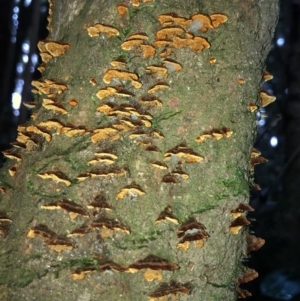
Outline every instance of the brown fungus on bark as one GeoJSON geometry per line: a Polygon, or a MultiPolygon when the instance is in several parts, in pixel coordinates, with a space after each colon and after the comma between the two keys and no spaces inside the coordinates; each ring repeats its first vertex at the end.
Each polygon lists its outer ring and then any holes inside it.
{"type": "Polygon", "coordinates": [[[161,283],[158,288],[149,295],[149,301],[165,301],[169,300],[169,296],[170,297],[174,300],[178,299],[182,294],[186,295],[190,295],[192,290],[192,287],[190,283],[182,284],[178,282],[172,281],[169,283],[161,283]]]}
{"type": "Polygon", "coordinates": [[[168,76],[168,69],[166,67],[157,65],[151,65],[147,66],[145,71],[148,73],[151,73],[154,78],[158,80],[165,80],[168,76]]]}
{"type": "Polygon", "coordinates": [[[152,255],[149,255],[143,259],[139,260],[132,264],[127,267],[126,272],[135,273],[139,271],[139,270],[143,270],[146,269],[146,270],[143,276],[147,281],[152,281],[156,279],[158,280],[162,280],[162,271],[173,271],[179,269],[179,267],[177,264],[173,263],[168,260],[151,254],[152,255]]]}
{"type": "Polygon", "coordinates": [[[215,13],[210,15],[210,18],[212,22],[213,27],[216,28],[220,26],[221,24],[225,23],[228,19],[228,17],[226,15],[218,13],[215,13]]]}
{"type": "Polygon", "coordinates": [[[80,205],[72,201],[65,199],[58,201],[44,204],[42,205],[41,206],[42,209],[53,210],[57,210],[62,209],[69,213],[70,217],[72,220],[76,218],[78,216],[89,217],[89,215],[87,211],[80,205]]]}
{"type": "Polygon", "coordinates": [[[250,171],[253,171],[254,170],[254,166],[258,164],[260,164],[268,162],[268,159],[265,158],[261,156],[258,156],[250,158],[250,168],[249,166],[250,171]]]}
{"type": "Polygon", "coordinates": [[[152,86],[148,89],[148,93],[151,94],[152,94],[158,91],[163,89],[167,89],[171,87],[166,83],[164,82],[158,82],[152,86]]]}
{"type": "Polygon", "coordinates": [[[107,84],[110,84],[112,80],[125,81],[130,81],[133,86],[138,89],[139,88],[141,88],[142,84],[142,83],[138,81],[138,75],[135,73],[123,70],[114,69],[111,69],[107,70],[103,77],[103,81],[107,84]]]}
{"type": "Polygon", "coordinates": [[[171,59],[167,58],[169,59],[164,59],[163,61],[163,65],[166,67],[169,72],[178,72],[182,70],[182,65],[178,62],[172,59],[171,59]]]}
{"type": "Polygon", "coordinates": [[[43,224],[40,224],[31,228],[27,231],[26,236],[30,238],[34,238],[37,236],[38,236],[44,239],[49,238],[51,238],[57,236],[57,234],[53,231],[48,228],[49,227],[43,224]]]}
{"type": "Polygon", "coordinates": [[[101,23],[97,23],[92,26],[90,26],[86,27],[87,30],[90,37],[96,37],[102,34],[106,35],[108,38],[119,35],[119,30],[112,26],[108,25],[100,24],[101,23]]]}
{"type": "Polygon", "coordinates": [[[72,249],[76,248],[76,244],[68,240],[67,238],[63,237],[55,237],[51,238],[46,238],[44,242],[47,244],[50,249],[58,253],[60,253],[67,250],[68,251],[72,250],[72,249]]]}
{"type": "Polygon", "coordinates": [[[90,227],[93,229],[97,229],[101,232],[100,233],[103,238],[111,237],[113,236],[115,231],[122,232],[120,233],[130,234],[131,232],[129,227],[124,225],[116,219],[111,219],[103,216],[91,222],[90,227]]]}
{"type": "Polygon", "coordinates": [[[262,238],[254,236],[256,235],[251,235],[248,233],[246,233],[246,239],[247,245],[246,254],[248,254],[253,251],[257,251],[259,249],[265,244],[265,240],[262,238]]]}
{"type": "Polygon", "coordinates": [[[202,32],[206,32],[209,30],[214,28],[210,16],[203,14],[196,14],[192,16],[191,15],[192,24],[191,22],[190,29],[192,31],[199,30],[202,32]],[[194,30],[192,29],[193,27],[194,29],[194,30]]]}
{"type": "Polygon", "coordinates": [[[177,225],[178,224],[179,224],[178,220],[174,215],[172,212],[172,208],[169,204],[168,206],[164,208],[164,210],[160,213],[158,217],[155,221],[155,225],[156,224],[164,222],[168,222],[169,221],[177,225]]]}
{"type": "Polygon", "coordinates": [[[255,158],[260,156],[261,154],[261,152],[255,148],[252,148],[250,155],[250,158],[255,158]]]}
{"type": "Polygon", "coordinates": [[[230,233],[234,235],[237,235],[244,225],[245,226],[250,225],[250,221],[244,216],[240,216],[231,222],[231,224],[229,228],[230,233]]]}
{"type": "Polygon", "coordinates": [[[248,109],[251,113],[255,112],[258,108],[258,106],[253,103],[249,103],[248,108],[248,109]]]}
{"type": "Polygon", "coordinates": [[[114,141],[120,139],[120,135],[118,130],[112,127],[101,127],[103,128],[98,128],[94,130],[91,139],[93,143],[96,143],[103,140],[109,140],[114,141]]]}
{"type": "Polygon", "coordinates": [[[163,105],[162,101],[158,98],[154,96],[150,95],[145,95],[147,96],[143,96],[139,99],[139,103],[143,105],[147,105],[151,107],[161,107],[163,105]]]}
{"type": "Polygon", "coordinates": [[[79,226],[81,227],[76,228],[73,230],[68,234],[67,233],[67,237],[81,237],[91,232],[91,228],[87,225],[83,224],[85,225],[79,226]]]}
{"type": "Polygon", "coordinates": [[[254,211],[254,208],[249,205],[250,204],[240,203],[237,208],[234,209],[230,211],[230,214],[235,218],[236,218],[240,216],[246,211],[254,211]]]}
{"type": "Polygon", "coordinates": [[[138,196],[144,195],[145,193],[140,186],[134,183],[131,184],[126,186],[120,189],[120,190],[116,197],[116,200],[120,200],[126,197],[127,196],[136,198],[138,196]]]}
{"type": "Polygon", "coordinates": [[[17,160],[15,161],[20,162],[22,161],[22,157],[21,154],[17,154],[19,153],[14,152],[11,150],[5,150],[7,151],[2,151],[3,155],[7,158],[13,160],[17,160]]]}
{"type": "Polygon", "coordinates": [[[70,47],[70,45],[69,44],[65,44],[57,42],[49,41],[45,41],[45,47],[48,53],[54,57],[57,57],[63,55],[70,47]]]}
{"type": "Polygon", "coordinates": [[[259,93],[260,105],[263,107],[265,107],[276,100],[276,97],[273,95],[264,90],[261,90],[259,93]]]}
{"type": "Polygon", "coordinates": [[[152,161],[151,163],[150,161],[150,166],[151,166],[158,169],[163,170],[167,170],[168,168],[168,167],[164,162],[156,161],[152,161]]]}
{"type": "Polygon", "coordinates": [[[54,182],[59,183],[63,183],[67,186],[69,186],[71,185],[71,181],[69,180],[65,174],[59,171],[50,171],[46,172],[40,173],[37,175],[43,179],[52,179],[54,182]]]}
{"type": "Polygon", "coordinates": [[[97,210],[102,210],[109,211],[113,209],[113,208],[107,201],[104,195],[102,194],[100,194],[96,196],[94,200],[87,205],[87,208],[97,210]]]}
{"type": "Polygon", "coordinates": [[[123,3],[119,4],[116,6],[116,9],[119,15],[122,16],[126,15],[128,11],[128,7],[127,4],[123,3]]]}
{"type": "Polygon", "coordinates": [[[262,78],[264,82],[268,81],[273,79],[273,75],[269,72],[267,70],[263,70],[262,73],[262,78]]]}
{"type": "Polygon", "coordinates": [[[177,157],[180,162],[182,163],[186,162],[187,163],[195,163],[200,162],[204,160],[204,157],[197,153],[191,148],[190,148],[185,144],[187,143],[182,143],[169,150],[164,154],[164,161],[168,161],[173,157],[177,157]]]}
{"type": "Polygon", "coordinates": [[[9,175],[13,177],[14,177],[17,171],[17,169],[18,165],[16,164],[14,165],[8,169],[9,175]]]}
{"type": "Polygon", "coordinates": [[[238,288],[237,291],[237,295],[239,299],[243,299],[249,297],[253,296],[252,295],[251,292],[250,292],[247,290],[238,288]]]}
{"type": "Polygon", "coordinates": [[[27,126],[26,129],[27,132],[36,134],[41,136],[48,142],[50,142],[52,139],[52,135],[48,131],[44,129],[39,127],[40,126],[29,125],[31,126],[27,126]]]}
{"type": "Polygon", "coordinates": [[[240,285],[240,283],[245,283],[249,282],[253,280],[259,276],[258,272],[253,269],[247,268],[243,275],[244,276],[239,277],[237,280],[237,281],[240,285]]]}
{"type": "Polygon", "coordinates": [[[47,110],[51,111],[55,114],[60,114],[65,115],[69,112],[60,104],[56,103],[49,103],[47,104],[43,103],[42,106],[47,110]]]}
{"type": "Polygon", "coordinates": [[[161,182],[163,183],[172,184],[176,184],[180,183],[179,179],[174,175],[173,175],[170,173],[167,174],[162,177],[162,178],[161,182]]]}
{"type": "Polygon", "coordinates": [[[6,213],[2,212],[0,212],[0,236],[4,237],[5,238],[8,234],[13,221],[12,220],[12,219],[8,217],[6,213]]]}
{"type": "Polygon", "coordinates": [[[54,129],[58,135],[61,133],[61,129],[65,126],[61,122],[55,119],[48,119],[50,120],[42,121],[38,124],[39,127],[44,128],[51,131],[52,130],[54,129]]]}

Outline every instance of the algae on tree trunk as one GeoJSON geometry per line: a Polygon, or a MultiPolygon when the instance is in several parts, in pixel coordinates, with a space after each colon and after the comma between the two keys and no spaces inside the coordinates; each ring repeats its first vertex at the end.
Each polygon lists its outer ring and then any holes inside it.
{"type": "Polygon", "coordinates": [[[163,284],[176,283],[177,287],[171,290],[183,300],[234,300],[237,287],[236,279],[243,274],[242,258],[246,255],[243,232],[233,236],[228,230],[233,219],[229,212],[239,204],[248,202],[248,168],[250,151],[255,131],[255,116],[248,111],[248,103],[256,101],[264,60],[269,48],[277,16],[277,4],[272,1],[145,1],[138,6],[127,2],[128,11],[122,16],[116,8],[120,1],[80,0],[54,1],[52,28],[48,41],[39,44],[45,60],[60,51],[50,40],[60,43],[66,52],[49,60],[41,80],[34,83],[37,91],[36,104],[32,117],[24,127],[20,125],[18,140],[25,149],[13,147],[15,158],[6,163],[1,173],[1,184],[6,193],[1,196],[0,209],[5,217],[10,218],[8,235],[1,238],[1,289],[9,300],[133,300],[146,300],[163,284]],[[227,22],[219,25],[197,14],[211,15],[217,12],[228,17],[227,22]],[[143,33],[131,38],[136,46],[127,51],[130,35],[143,33]],[[207,140],[196,138],[208,131],[207,140]],[[161,84],[155,92],[151,90],[157,83],[161,84]],[[107,202],[106,209],[95,208],[107,202]],[[118,68],[110,64],[117,59],[118,68]],[[165,220],[158,222],[161,213],[165,220]],[[100,29],[109,32],[97,34],[100,29]],[[149,262],[139,262],[146,257],[149,262]]]}

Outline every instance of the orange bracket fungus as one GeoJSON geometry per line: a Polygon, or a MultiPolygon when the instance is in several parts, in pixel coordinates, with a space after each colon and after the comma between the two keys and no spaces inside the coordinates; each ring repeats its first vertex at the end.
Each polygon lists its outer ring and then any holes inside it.
{"type": "Polygon", "coordinates": [[[128,185],[120,189],[120,190],[116,197],[116,200],[120,200],[126,197],[126,196],[133,197],[141,196],[142,195],[146,193],[141,189],[142,188],[138,185],[133,183],[133,184],[128,185]]]}
{"type": "Polygon", "coordinates": [[[264,80],[265,82],[273,79],[273,75],[266,70],[263,70],[262,75],[263,82],[264,80]]]}
{"type": "Polygon", "coordinates": [[[91,232],[92,229],[87,225],[83,225],[73,230],[68,234],[67,233],[67,237],[81,237],[86,234],[90,232],[91,232]]]}
{"type": "Polygon", "coordinates": [[[180,162],[185,163],[183,162],[190,163],[195,163],[203,161],[204,157],[197,153],[192,149],[188,147],[185,143],[182,143],[169,150],[164,154],[164,159],[165,161],[169,161],[172,157],[177,157],[180,162]]]}
{"type": "Polygon", "coordinates": [[[168,167],[165,163],[158,161],[152,161],[151,163],[150,161],[150,165],[153,167],[158,168],[156,169],[167,170],[168,168],[168,167]]]}
{"type": "Polygon", "coordinates": [[[218,26],[226,22],[228,19],[226,15],[218,13],[214,13],[216,14],[212,14],[211,13],[210,18],[212,22],[213,27],[215,28],[220,27],[218,26]]]}
{"type": "Polygon", "coordinates": [[[257,237],[253,235],[246,233],[246,237],[247,247],[246,254],[248,254],[253,251],[257,251],[259,249],[265,244],[265,240],[263,238],[257,237]]]}
{"type": "Polygon", "coordinates": [[[171,297],[173,301],[179,298],[181,294],[188,295],[190,295],[192,290],[192,286],[188,283],[184,284],[179,283],[179,282],[172,281],[169,283],[161,283],[157,289],[149,295],[149,301],[158,301],[169,300],[169,297],[171,297]]]}
{"type": "MultiPolygon", "coordinates": [[[[26,128],[27,132],[34,133],[38,135],[40,135],[45,138],[46,141],[49,142],[51,141],[52,137],[51,133],[47,132],[46,130],[41,128],[37,126],[36,126],[31,125],[26,128]]],[[[21,142],[20,140],[19,142],[21,142]]]]}
{"type": "Polygon", "coordinates": [[[107,202],[105,196],[101,194],[97,196],[96,196],[94,200],[87,205],[87,208],[97,210],[102,210],[109,211],[113,209],[113,207],[108,203],[107,202]]]}
{"type": "Polygon", "coordinates": [[[239,277],[237,280],[238,283],[246,283],[251,281],[258,277],[260,275],[253,269],[247,268],[242,277],[239,277]]]}
{"type": "Polygon", "coordinates": [[[120,137],[118,130],[112,127],[105,127],[103,128],[99,128],[94,130],[93,133],[94,133],[91,138],[92,142],[95,143],[99,142],[99,141],[107,139],[110,140],[114,141],[119,139],[120,137]]]}
{"type": "Polygon", "coordinates": [[[1,212],[0,213],[0,236],[1,236],[5,238],[8,234],[10,227],[12,223],[12,219],[8,217],[5,213],[1,212]]]}
{"type": "Polygon", "coordinates": [[[276,97],[275,96],[268,93],[267,91],[262,90],[259,92],[260,104],[263,107],[265,107],[276,100],[276,97]]]}
{"type": "Polygon", "coordinates": [[[138,89],[142,86],[142,83],[138,81],[138,75],[134,73],[127,71],[114,69],[111,69],[107,70],[103,77],[103,81],[107,84],[110,84],[112,80],[123,81],[130,81],[133,86],[138,89]]]}
{"type": "Polygon", "coordinates": [[[114,27],[98,23],[91,26],[89,26],[86,28],[90,37],[95,37],[100,35],[101,34],[105,34],[108,38],[119,35],[119,30],[114,27]]]}
{"type": "Polygon", "coordinates": [[[163,222],[165,222],[169,221],[175,224],[177,224],[179,223],[177,218],[173,215],[172,210],[172,208],[169,204],[168,206],[164,208],[164,209],[160,214],[156,220],[155,223],[156,224],[163,222]]]}
{"type": "Polygon", "coordinates": [[[249,103],[248,108],[248,109],[251,113],[255,112],[258,108],[258,106],[253,103],[249,103]]]}
{"type": "Polygon", "coordinates": [[[253,208],[249,205],[248,204],[240,203],[238,207],[230,211],[230,214],[235,218],[239,217],[240,216],[246,211],[254,211],[254,208],[253,208]]]}
{"type": "Polygon", "coordinates": [[[193,241],[196,247],[201,249],[209,236],[204,225],[198,222],[195,218],[191,218],[181,225],[178,230],[177,233],[178,238],[181,238],[177,245],[177,248],[185,251],[190,248],[189,247],[189,243],[193,241]]]}
{"type": "Polygon", "coordinates": [[[176,176],[171,174],[172,173],[167,173],[169,174],[164,175],[161,181],[162,183],[166,183],[175,184],[180,183],[180,182],[176,176]]]}
{"type": "Polygon", "coordinates": [[[10,150],[5,150],[7,151],[2,151],[3,155],[7,158],[14,160],[18,161],[16,162],[21,162],[22,160],[22,156],[20,154],[13,152],[10,150]]]}
{"type": "Polygon", "coordinates": [[[68,50],[70,47],[70,45],[57,42],[49,41],[39,41],[37,46],[38,46],[42,60],[42,61],[46,63],[54,57],[57,57],[63,55],[67,49],[68,50]]]}
{"type": "Polygon", "coordinates": [[[128,6],[126,4],[122,3],[123,4],[118,4],[116,7],[116,9],[119,15],[122,16],[126,15],[128,11],[128,6]]]}
{"type": "Polygon", "coordinates": [[[196,14],[191,17],[192,22],[190,26],[191,31],[199,30],[202,32],[206,32],[209,30],[214,28],[211,18],[209,16],[202,14],[196,14]]]}
{"type": "Polygon", "coordinates": [[[241,298],[239,299],[244,298],[242,299],[249,297],[253,295],[247,290],[238,288],[237,290],[237,294],[238,298],[241,298]]]}
{"type": "Polygon", "coordinates": [[[102,237],[104,238],[108,237],[112,237],[115,231],[118,231],[126,234],[130,234],[130,228],[120,223],[118,220],[114,219],[110,219],[106,217],[103,216],[98,219],[91,222],[90,227],[93,229],[99,229],[102,237]]]}
{"type": "Polygon", "coordinates": [[[156,279],[158,280],[162,280],[163,274],[162,276],[162,271],[173,271],[179,269],[178,265],[167,260],[154,255],[148,255],[146,258],[139,260],[132,264],[128,266],[126,272],[135,273],[139,271],[139,270],[146,269],[146,270],[143,276],[148,281],[152,281],[156,279]]]}
{"type": "Polygon", "coordinates": [[[89,215],[87,211],[80,205],[72,201],[66,199],[62,199],[64,200],[43,204],[41,207],[42,209],[55,210],[62,209],[66,211],[70,216],[72,220],[76,218],[79,214],[80,215],[84,217],[89,217],[89,215]]]}
{"type": "Polygon", "coordinates": [[[31,238],[35,238],[35,236],[39,236],[44,239],[44,243],[46,243],[50,249],[56,252],[60,253],[63,251],[67,250],[71,250],[76,247],[76,244],[70,241],[65,237],[61,236],[59,236],[54,232],[47,227],[46,225],[41,224],[36,226],[29,229],[27,233],[27,237],[31,238]]]}
{"type": "Polygon", "coordinates": [[[233,220],[229,228],[230,233],[236,235],[237,235],[243,226],[250,225],[250,221],[244,216],[240,216],[233,220]]]}
{"type": "Polygon", "coordinates": [[[68,179],[66,175],[59,171],[48,171],[50,172],[46,172],[40,173],[37,175],[43,179],[51,179],[57,183],[63,183],[67,186],[69,186],[71,185],[71,181],[68,179]]]}

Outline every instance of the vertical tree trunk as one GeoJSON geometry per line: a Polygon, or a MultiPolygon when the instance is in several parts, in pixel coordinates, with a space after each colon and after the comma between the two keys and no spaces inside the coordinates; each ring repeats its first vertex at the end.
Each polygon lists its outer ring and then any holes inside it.
{"type": "Polygon", "coordinates": [[[53,40],[70,46],[64,55],[54,58],[48,63],[41,81],[48,79],[68,86],[64,92],[64,86],[40,87],[32,118],[24,127],[20,127],[20,136],[31,132],[33,142],[24,141],[26,149],[11,149],[16,158],[6,163],[1,173],[1,184],[6,193],[1,196],[0,208],[3,212],[0,265],[2,272],[0,278],[2,293],[9,300],[145,300],[163,283],[184,283],[188,287],[180,295],[183,300],[234,300],[236,293],[236,279],[244,273],[241,261],[245,254],[245,241],[242,230],[237,236],[228,231],[233,219],[229,212],[241,203],[248,203],[248,175],[249,155],[255,132],[255,117],[248,109],[248,103],[256,101],[264,60],[268,51],[277,16],[277,3],[273,1],[155,1],[134,6],[127,1],[128,11],[123,17],[115,10],[120,1],[82,0],[66,0],[54,2],[53,29],[42,51],[51,53],[49,41],[53,40]],[[180,63],[183,69],[177,73],[159,54],[165,49],[156,47],[156,56],[145,57],[142,45],[126,52],[120,46],[133,33],[145,33],[149,39],[143,44],[152,45],[163,25],[157,20],[160,15],[171,13],[186,18],[185,25],[174,24],[174,15],[169,27],[184,27],[179,34],[169,34],[166,48],[173,52],[167,57],[180,63]],[[219,13],[227,15],[228,21],[215,28],[210,22],[207,32],[203,21],[187,21],[190,17],[200,13],[208,15],[219,13]],[[108,37],[106,33],[92,38],[88,33],[88,28],[96,23],[111,26],[118,30],[118,35],[108,37]],[[88,217],[80,214],[76,217],[54,207],[60,207],[64,199],[77,203],[88,213],[88,217]],[[59,251],[57,235],[65,236],[82,225],[87,233],[82,236],[68,236],[69,250],[59,251]],[[121,95],[120,86],[134,95],[127,98],[116,94],[100,100],[95,94],[108,86],[114,86],[121,95]],[[149,89],[158,82],[163,82],[169,87],[151,94],[160,99],[153,106],[141,103],[145,96],[150,100],[149,89]],[[92,210],[87,207],[96,197],[106,199],[113,210],[92,210]],[[70,272],[78,268],[97,269],[82,280],[73,280],[70,272]],[[118,158],[105,154],[106,163],[89,166],[87,162],[108,150],[118,158]],[[159,259],[154,263],[131,265],[149,255],[168,260],[173,264],[165,264],[159,259]],[[174,216],[160,223],[155,222],[165,207],[171,208],[174,216]],[[126,66],[118,68],[121,72],[108,78],[114,68],[110,63],[117,59],[126,61],[126,66]],[[146,71],[149,65],[167,66],[167,74],[146,71]],[[201,143],[196,141],[200,134],[208,131],[209,138],[201,143]],[[120,264],[104,271],[103,263],[110,261],[120,264]],[[42,224],[55,232],[38,232],[36,227],[42,224]],[[157,160],[167,166],[165,171],[150,164],[157,160]],[[122,188],[135,186],[140,188],[122,194],[122,188]],[[132,76],[130,80],[119,79],[120,73],[132,76]],[[193,35],[204,37],[198,45],[193,35]],[[44,122],[56,119],[51,128],[44,122]],[[49,207],[56,210],[45,210],[48,204],[57,202],[49,207]],[[144,270],[133,273],[139,265],[144,270]],[[203,52],[196,49],[202,42],[203,52]],[[190,221],[186,228],[181,227],[190,221]]]}

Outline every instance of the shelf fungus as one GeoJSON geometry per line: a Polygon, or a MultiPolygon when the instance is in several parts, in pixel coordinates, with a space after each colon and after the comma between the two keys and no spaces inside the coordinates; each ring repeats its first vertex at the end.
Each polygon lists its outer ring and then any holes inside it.
{"type": "Polygon", "coordinates": [[[26,130],[27,132],[36,134],[41,136],[48,142],[50,142],[52,139],[52,135],[48,131],[44,129],[39,127],[40,126],[38,126],[31,125],[26,128],[26,130]]]}
{"type": "Polygon", "coordinates": [[[190,295],[192,290],[192,287],[190,283],[182,284],[178,282],[172,281],[169,283],[164,283],[160,284],[158,288],[153,292],[149,295],[149,301],[168,301],[170,296],[172,300],[176,300],[181,297],[179,296],[182,295],[190,295]]]}
{"type": "Polygon", "coordinates": [[[263,238],[257,237],[253,235],[246,233],[246,239],[247,245],[246,254],[248,254],[253,251],[257,251],[259,249],[265,244],[265,240],[263,238]]]}
{"type": "Polygon", "coordinates": [[[276,100],[276,97],[275,96],[270,94],[267,91],[263,90],[262,90],[259,92],[260,104],[263,107],[265,107],[276,100]]]}
{"type": "Polygon", "coordinates": [[[173,223],[177,225],[179,223],[177,218],[176,218],[172,212],[172,208],[169,204],[168,206],[163,209],[165,210],[163,210],[155,221],[155,225],[156,224],[164,222],[168,222],[168,221],[173,223]]]}
{"type": "Polygon", "coordinates": [[[184,171],[182,169],[180,165],[179,164],[176,168],[171,171],[171,174],[185,180],[189,178],[189,175],[184,171]]]}
{"type": "Polygon", "coordinates": [[[69,44],[50,41],[39,41],[38,43],[38,47],[40,51],[40,56],[41,54],[42,61],[46,63],[54,57],[57,57],[63,55],[70,47],[70,45],[69,44]]]}
{"type": "Polygon", "coordinates": [[[147,105],[151,107],[161,107],[163,105],[162,101],[157,98],[157,97],[149,95],[145,95],[147,96],[143,96],[139,99],[139,103],[143,105],[147,105]]]}
{"type": "Polygon", "coordinates": [[[110,179],[112,177],[118,177],[125,176],[126,174],[126,170],[122,168],[110,167],[102,167],[104,168],[100,168],[93,170],[89,171],[89,174],[91,178],[100,178],[104,179],[106,178],[110,179]]]}
{"type": "Polygon", "coordinates": [[[57,183],[63,183],[67,186],[69,186],[71,185],[71,181],[68,179],[66,175],[59,171],[48,171],[50,172],[46,172],[40,173],[37,175],[43,179],[51,179],[57,183]]]}
{"type": "Polygon", "coordinates": [[[260,164],[268,162],[268,159],[265,158],[261,156],[257,156],[255,157],[251,157],[250,160],[250,168],[249,166],[250,171],[253,171],[254,170],[254,166],[258,164],[260,164]]]}
{"type": "Polygon", "coordinates": [[[209,30],[214,28],[210,16],[202,14],[196,14],[192,16],[191,17],[192,22],[190,26],[191,31],[194,31],[199,30],[202,32],[206,32],[209,30]]]}
{"type": "Polygon", "coordinates": [[[18,165],[16,164],[14,165],[8,169],[9,175],[13,177],[16,175],[18,165]]]}
{"type": "Polygon", "coordinates": [[[167,170],[168,168],[168,167],[165,163],[158,161],[152,161],[151,163],[150,161],[150,166],[154,167],[155,168],[162,170],[167,170]]]}
{"type": "Polygon", "coordinates": [[[243,275],[243,276],[238,278],[237,281],[239,284],[242,283],[246,283],[251,281],[258,277],[260,275],[253,269],[247,268],[243,275]]]}
{"type": "Polygon", "coordinates": [[[46,238],[44,242],[47,244],[50,249],[58,253],[60,253],[67,250],[69,251],[75,248],[76,248],[76,244],[70,241],[66,238],[57,236],[58,237],[46,238]]]}
{"type": "Polygon", "coordinates": [[[0,212],[0,236],[4,237],[4,238],[8,235],[10,227],[11,227],[13,221],[12,220],[12,219],[7,216],[4,212],[0,212]]]}
{"type": "Polygon", "coordinates": [[[78,216],[89,217],[89,215],[87,211],[80,205],[72,201],[65,199],[58,201],[44,204],[42,205],[41,206],[42,209],[53,210],[58,210],[62,209],[68,213],[69,213],[71,219],[73,220],[78,216]]]}
{"type": "Polygon", "coordinates": [[[258,106],[253,103],[249,103],[248,108],[248,109],[251,113],[255,112],[258,108],[258,106]]]}
{"type": "Polygon", "coordinates": [[[229,228],[230,233],[234,235],[237,235],[244,225],[245,226],[250,225],[250,221],[244,216],[240,215],[242,216],[240,216],[233,220],[229,228]]]}
{"type": "Polygon", "coordinates": [[[252,295],[251,292],[250,292],[247,290],[238,288],[237,291],[237,295],[239,299],[243,299],[249,297],[253,296],[252,295]]]}
{"type": "Polygon", "coordinates": [[[70,271],[70,273],[72,277],[73,280],[80,280],[84,279],[86,275],[92,273],[92,272],[96,272],[98,269],[96,265],[90,264],[92,265],[83,266],[85,267],[75,269],[70,271]]]}
{"type": "Polygon", "coordinates": [[[119,3],[116,7],[116,9],[119,15],[122,16],[126,15],[128,11],[128,6],[126,4],[122,3],[120,5],[119,3]]]}
{"type": "Polygon", "coordinates": [[[133,86],[138,89],[141,88],[142,84],[139,80],[138,82],[138,75],[135,73],[123,70],[114,69],[110,69],[108,70],[107,70],[103,77],[103,81],[107,84],[110,84],[112,80],[123,81],[130,81],[133,86]]]}
{"type": "Polygon", "coordinates": [[[209,234],[205,231],[206,227],[202,224],[198,222],[195,218],[191,218],[184,223],[180,226],[177,232],[177,237],[182,239],[177,243],[177,248],[185,251],[189,249],[190,242],[194,242],[195,246],[200,249],[204,246],[204,244],[209,236],[209,234]]]}
{"type": "Polygon", "coordinates": [[[102,100],[103,99],[107,97],[114,97],[112,96],[119,97],[127,97],[125,98],[133,97],[134,95],[134,94],[127,90],[121,87],[115,87],[110,86],[103,88],[98,90],[98,91],[96,94],[97,97],[102,100]]]}
{"type": "Polygon", "coordinates": [[[273,75],[266,70],[263,70],[262,74],[262,78],[264,82],[268,81],[273,79],[273,75]]]}
{"type": "Polygon", "coordinates": [[[169,150],[164,154],[164,161],[168,161],[172,159],[172,157],[173,157],[177,158],[181,163],[187,162],[185,163],[195,163],[200,162],[204,160],[204,157],[197,153],[192,149],[188,147],[185,143],[182,143],[169,150]]]}
{"type": "Polygon", "coordinates": [[[169,72],[178,72],[182,70],[182,65],[176,61],[172,59],[171,59],[167,58],[169,59],[164,59],[163,61],[163,65],[166,67],[169,72]]]}
{"type": "Polygon", "coordinates": [[[61,104],[55,103],[46,103],[48,104],[43,103],[42,106],[47,110],[51,111],[55,114],[60,114],[64,115],[68,113],[68,112],[61,104]]]}
{"type": "Polygon", "coordinates": [[[91,228],[87,225],[83,224],[85,225],[79,226],[81,227],[76,228],[73,230],[68,234],[67,233],[67,237],[81,237],[91,232],[91,228]]]}
{"type": "Polygon", "coordinates": [[[210,15],[210,18],[212,22],[213,27],[216,28],[220,26],[221,24],[225,23],[228,19],[228,17],[226,15],[218,13],[215,13],[210,15]]]}
{"type": "Polygon", "coordinates": [[[240,216],[246,211],[254,211],[254,208],[249,205],[250,204],[240,203],[237,208],[234,209],[230,211],[230,214],[234,217],[232,218],[236,218],[240,216]]]}
{"type": "Polygon", "coordinates": [[[163,89],[167,89],[171,87],[166,83],[164,82],[159,82],[155,84],[148,89],[148,93],[151,94],[152,94],[158,91],[163,89]]]}
{"type": "Polygon", "coordinates": [[[228,138],[232,136],[233,132],[232,130],[226,127],[223,127],[219,129],[215,129],[208,131],[206,131],[204,132],[195,139],[196,142],[201,143],[205,141],[210,138],[215,138],[215,140],[219,140],[223,138],[228,138]]]}
{"type": "Polygon", "coordinates": [[[107,201],[104,195],[102,194],[100,194],[96,196],[94,200],[87,205],[87,207],[88,209],[101,210],[109,211],[113,209],[113,208],[107,201]]]}
{"type": "Polygon", "coordinates": [[[19,154],[10,150],[5,150],[7,151],[2,151],[3,155],[7,158],[11,159],[12,160],[17,160],[15,161],[20,162],[22,161],[22,157],[21,154],[19,154]]]}
{"type": "Polygon", "coordinates": [[[110,219],[106,217],[100,217],[100,218],[93,221],[92,221],[90,225],[91,229],[96,229],[100,230],[101,237],[104,238],[109,238],[113,236],[116,231],[121,233],[130,234],[130,228],[122,224],[122,223],[115,219],[110,219]]]}
{"type": "Polygon", "coordinates": [[[58,136],[61,132],[61,130],[64,126],[61,122],[55,119],[48,119],[50,120],[42,121],[38,124],[38,127],[43,128],[44,128],[51,131],[52,129],[56,130],[56,134],[58,134],[58,136]]]}
{"type": "Polygon", "coordinates": [[[112,26],[105,25],[103,24],[98,23],[91,26],[87,26],[86,28],[90,37],[95,37],[101,35],[99,34],[103,34],[105,35],[109,38],[111,37],[118,36],[119,34],[119,30],[112,26]]]}
{"type": "Polygon", "coordinates": [[[43,224],[39,224],[39,225],[33,227],[28,230],[26,236],[29,238],[34,238],[37,236],[44,239],[48,238],[49,239],[56,236],[57,234],[53,231],[48,228],[49,227],[43,224]]]}
{"type": "Polygon", "coordinates": [[[91,174],[88,172],[84,172],[86,173],[82,173],[76,176],[76,179],[80,182],[81,182],[91,177],[91,174]]]}
{"type": "Polygon", "coordinates": [[[67,91],[67,87],[65,84],[57,83],[49,79],[46,79],[42,80],[34,80],[30,83],[37,89],[34,91],[32,91],[41,95],[44,94],[49,95],[54,93],[55,94],[62,94],[66,89],[67,91]]]}
{"type": "Polygon", "coordinates": [[[65,134],[68,137],[80,136],[90,132],[83,126],[76,126],[70,125],[66,125],[61,129],[61,133],[65,134]]]}
{"type": "Polygon", "coordinates": [[[178,265],[163,258],[153,255],[148,255],[146,258],[139,260],[132,264],[128,266],[126,272],[133,273],[146,269],[146,270],[143,276],[147,281],[159,280],[159,281],[163,279],[162,271],[173,271],[179,269],[178,265]]]}
{"type": "Polygon", "coordinates": [[[120,189],[120,190],[116,197],[116,200],[120,200],[123,199],[128,196],[129,197],[135,198],[138,196],[144,195],[145,193],[140,186],[134,183],[129,185],[128,185],[120,189]]]}
{"type": "Polygon", "coordinates": [[[164,183],[172,184],[176,184],[180,183],[179,179],[174,175],[173,175],[170,173],[166,174],[162,177],[162,178],[161,182],[164,183]]]}
{"type": "Polygon", "coordinates": [[[109,140],[114,141],[120,139],[120,135],[118,130],[112,127],[104,127],[102,128],[98,128],[93,131],[94,134],[91,137],[92,142],[95,143],[96,143],[102,140],[109,140]]]}
{"type": "Polygon", "coordinates": [[[150,65],[146,67],[146,71],[147,73],[151,73],[153,77],[157,79],[158,80],[166,79],[168,76],[168,69],[166,67],[157,65],[150,65]]]}

